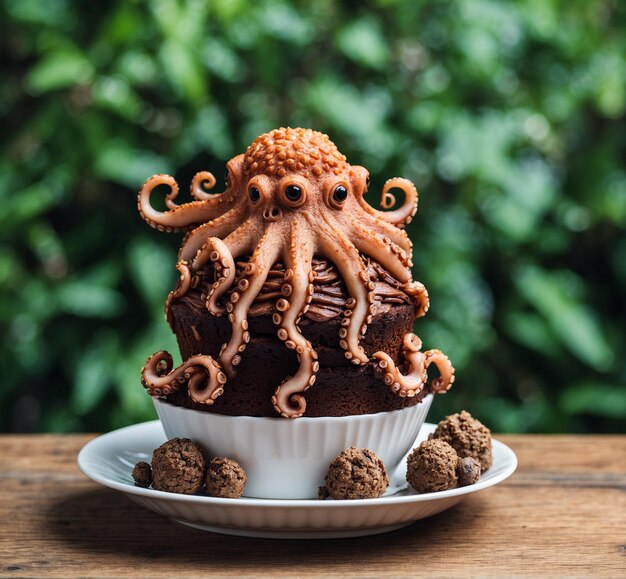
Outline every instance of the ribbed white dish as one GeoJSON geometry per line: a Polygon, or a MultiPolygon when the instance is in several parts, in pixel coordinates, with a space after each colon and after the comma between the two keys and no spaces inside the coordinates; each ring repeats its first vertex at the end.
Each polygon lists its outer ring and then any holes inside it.
{"type": "MultiPolygon", "coordinates": [[[[284,538],[291,539],[353,537],[376,534],[393,530],[448,509],[468,495],[499,483],[515,471],[518,462],[512,450],[497,440],[493,441],[494,460],[492,466],[475,485],[429,494],[417,494],[408,489],[376,499],[345,501],[326,500],[222,499],[199,495],[181,495],[141,488],[134,486],[131,474],[133,466],[140,460],[150,461],[153,450],[166,441],[166,437],[158,420],[121,429],[101,436],[88,443],[78,455],[78,464],[84,473],[98,483],[126,494],[129,498],[151,510],[196,528],[225,534],[269,538],[284,538]]],[[[416,446],[434,430],[435,425],[425,424],[411,446],[416,446]]],[[[399,468],[400,475],[405,473],[404,459],[399,468]]]]}
{"type": "Polygon", "coordinates": [[[210,457],[221,456],[236,459],[246,471],[248,479],[244,493],[245,497],[288,499],[316,499],[318,487],[322,484],[330,462],[345,449],[352,446],[370,449],[380,457],[391,476],[388,494],[394,493],[406,486],[406,480],[392,476],[402,459],[411,448],[427,415],[433,396],[429,394],[421,403],[396,411],[373,414],[341,417],[325,417],[290,419],[218,415],[179,407],[155,398],[154,402],[167,438],[190,438],[201,445],[210,457]]]}

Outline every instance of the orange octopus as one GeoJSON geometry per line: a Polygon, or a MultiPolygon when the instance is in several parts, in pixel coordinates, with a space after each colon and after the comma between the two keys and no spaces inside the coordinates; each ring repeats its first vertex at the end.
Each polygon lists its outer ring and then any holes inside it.
{"type": "Polygon", "coordinates": [[[378,262],[403,284],[404,291],[415,300],[418,318],[426,313],[430,304],[424,285],[411,279],[411,242],[404,229],[417,211],[418,194],[412,182],[402,178],[389,179],[383,187],[381,205],[388,210],[396,204],[391,189],[399,189],[405,194],[404,204],[392,211],[377,211],[364,200],[370,179],[366,168],[350,165],[326,135],[307,129],[280,128],[259,136],[246,151],[227,162],[226,190],[221,194],[208,193],[216,181],[211,173],[199,172],[190,183],[194,201],[180,206],[174,203],[179,191],[176,181],[168,175],[156,175],[147,180],[139,192],[138,205],[141,216],[152,227],[166,232],[186,231],[178,257],[179,283],[167,300],[166,314],[172,301],[184,295],[193,284],[196,272],[211,262],[219,274],[206,299],[206,309],[215,316],[227,315],[232,327],[231,339],[223,345],[217,361],[206,354],[194,356],[172,371],[172,358],[165,351],[151,355],[142,371],[142,383],[153,396],[167,395],[187,383],[190,397],[197,403],[211,404],[223,391],[228,379],[234,375],[250,337],[247,314],[275,262],[285,265],[284,284],[273,316],[279,339],[297,354],[299,365],[295,374],[286,378],[276,389],[272,401],[275,410],[283,417],[296,418],[305,414],[306,401],[302,393],[314,384],[319,365],[315,350],[299,329],[300,317],[307,311],[313,291],[312,257],[322,256],[334,264],[345,283],[349,297],[341,322],[340,345],[354,365],[375,364],[386,385],[399,396],[413,397],[426,386],[428,365],[435,363],[441,375],[430,383],[433,391],[445,392],[454,381],[454,370],[447,357],[438,350],[421,351],[421,341],[413,334],[406,334],[404,345],[408,371],[405,375],[385,352],[377,352],[370,361],[359,342],[372,318],[373,287],[362,256],[378,262]],[[151,193],[159,185],[169,186],[165,212],[156,211],[150,204],[151,193]],[[235,259],[250,255],[242,276],[236,280],[235,259]],[[234,283],[238,284],[225,305],[220,300],[234,283]]]}

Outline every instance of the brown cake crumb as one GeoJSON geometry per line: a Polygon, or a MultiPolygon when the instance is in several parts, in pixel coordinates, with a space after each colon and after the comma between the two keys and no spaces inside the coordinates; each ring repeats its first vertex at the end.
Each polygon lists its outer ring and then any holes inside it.
{"type": "Polygon", "coordinates": [[[448,490],[457,486],[457,477],[456,470],[458,459],[457,453],[448,443],[435,439],[422,441],[419,447],[415,448],[407,459],[407,472],[406,477],[408,482],[417,492],[424,493],[448,490]]]}
{"type": "Polygon", "coordinates": [[[448,416],[439,423],[432,437],[445,441],[455,449],[460,458],[472,457],[478,460],[483,472],[491,466],[493,461],[492,450],[491,431],[466,411],[448,416]]]}
{"type": "Polygon", "coordinates": [[[456,469],[456,473],[458,478],[458,486],[460,487],[475,484],[480,479],[481,471],[481,465],[475,458],[469,457],[459,458],[456,469]]]}
{"type": "Polygon", "coordinates": [[[157,490],[186,494],[194,494],[202,487],[205,463],[201,450],[194,442],[189,439],[173,438],[154,451],[152,461],[152,470],[153,478],[152,487],[157,490]]]}
{"type": "Polygon", "coordinates": [[[132,476],[135,482],[136,486],[147,488],[151,485],[152,481],[152,470],[150,464],[140,461],[135,466],[132,472],[132,476]]]}
{"type": "Polygon", "coordinates": [[[376,498],[382,495],[389,485],[389,480],[383,463],[374,452],[367,449],[359,449],[352,447],[345,450],[330,463],[328,473],[325,479],[325,485],[318,490],[318,498],[325,498],[329,496],[335,499],[357,499],[376,498]]]}
{"type": "Polygon", "coordinates": [[[242,496],[247,479],[246,472],[239,463],[232,459],[216,457],[211,461],[207,470],[205,482],[208,494],[214,497],[229,498],[239,498],[242,496]]]}

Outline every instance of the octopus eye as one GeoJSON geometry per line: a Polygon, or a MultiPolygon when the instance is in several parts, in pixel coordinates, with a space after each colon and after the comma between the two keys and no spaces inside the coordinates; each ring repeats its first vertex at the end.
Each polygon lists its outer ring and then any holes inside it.
{"type": "Polygon", "coordinates": [[[260,192],[258,188],[254,187],[250,187],[248,191],[249,195],[250,198],[253,203],[256,203],[260,198],[260,192]]]}
{"type": "Polygon", "coordinates": [[[285,197],[290,201],[295,202],[299,200],[302,196],[302,192],[301,188],[295,185],[289,185],[285,190],[285,197]]]}
{"type": "Polygon", "coordinates": [[[339,204],[344,203],[347,198],[348,192],[345,186],[340,185],[335,188],[332,197],[334,201],[339,204]]]}

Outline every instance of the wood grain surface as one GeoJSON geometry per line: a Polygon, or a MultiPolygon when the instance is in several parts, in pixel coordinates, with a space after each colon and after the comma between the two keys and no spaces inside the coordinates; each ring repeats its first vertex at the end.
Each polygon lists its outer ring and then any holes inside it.
{"type": "Polygon", "coordinates": [[[77,451],[93,436],[83,435],[0,436],[0,573],[2,577],[240,576],[321,576],[538,577],[547,576],[626,577],[626,436],[503,436],[498,438],[515,449],[520,462],[517,474],[501,484],[469,497],[453,509],[390,534],[354,539],[307,541],[262,540],[221,536],[179,526],[130,502],[125,496],[95,484],[81,474],[76,464],[77,451]]]}

